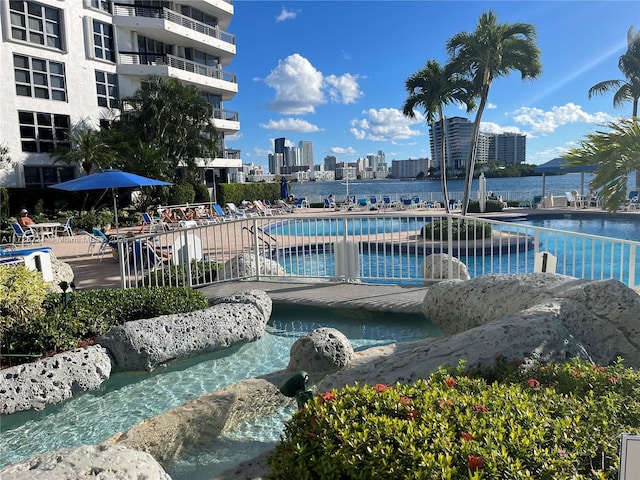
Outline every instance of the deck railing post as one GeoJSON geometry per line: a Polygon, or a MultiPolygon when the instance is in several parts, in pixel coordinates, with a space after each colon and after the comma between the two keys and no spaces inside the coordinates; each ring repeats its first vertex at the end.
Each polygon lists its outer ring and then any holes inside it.
{"type": "MultiPolygon", "coordinates": [[[[447,253],[450,258],[453,258],[453,218],[451,214],[448,214],[447,217],[448,228],[447,229],[448,234],[447,243],[447,253]]],[[[448,265],[448,278],[453,278],[453,262],[449,260],[448,265]]]]}
{"type": "Polygon", "coordinates": [[[261,276],[260,267],[260,251],[259,244],[258,225],[255,217],[253,217],[249,220],[253,223],[251,230],[253,237],[253,241],[254,253],[256,269],[256,281],[260,281],[261,276]]]}

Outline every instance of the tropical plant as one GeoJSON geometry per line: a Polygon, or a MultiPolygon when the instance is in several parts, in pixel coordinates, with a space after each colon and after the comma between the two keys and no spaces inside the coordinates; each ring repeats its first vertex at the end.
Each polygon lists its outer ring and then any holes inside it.
{"type": "Polygon", "coordinates": [[[628,178],[631,172],[640,170],[640,123],[636,116],[634,119],[624,119],[607,124],[609,131],[597,130],[593,133],[586,135],[585,139],[581,140],[579,146],[571,149],[562,156],[568,160],[568,166],[591,165],[599,165],[590,184],[593,189],[601,189],[601,195],[604,199],[607,210],[612,211],[618,210],[624,201],[626,196],[628,178]]]}
{"type": "Polygon", "coordinates": [[[638,433],[640,405],[636,400],[640,385],[640,376],[635,369],[624,367],[621,361],[607,367],[577,360],[561,364],[536,364],[519,367],[497,355],[497,365],[485,369],[443,368],[411,385],[401,384],[349,385],[340,390],[323,392],[307,402],[287,423],[281,441],[267,461],[270,468],[269,479],[343,479],[347,478],[404,479],[553,479],[557,480],[600,479],[617,480],[620,460],[619,438],[621,432],[638,433]]]}
{"type": "Polygon", "coordinates": [[[441,183],[446,213],[449,213],[449,199],[447,189],[446,166],[446,140],[445,119],[443,111],[444,107],[452,103],[463,104],[467,105],[467,111],[471,111],[475,105],[469,92],[471,88],[470,82],[464,78],[452,72],[446,67],[441,67],[437,60],[429,60],[422,69],[411,75],[405,82],[405,88],[409,96],[403,106],[403,114],[411,119],[415,117],[415,107],[423,108],[426,121],[431,124],[437,120],[441,123],[442,140],[440,147],[441,171],[441,183]]]}
{"type": "Polygon", "coordinates": [[[106,141],[101,131],[90,128],[86,121],[76,123],[66,135],[71,144],[70,146],[59,146],[52,152],[51,156],[54,162],[63,162],[69,165],[78,165],[83,169],[86,174],[90,174],[94,167],[103,168],[110,168],[116,159],[110,146],[106,141]]]}
{"type": "MultiPolygon", "coordinates": [[[[212,121],[213,113],[211,104],[202,98],[197,88],[183,84],[176,79],[156,77],[149,77],[142,81],[139,89],[130,97],[123,99],[124,108],[120,118],[112,124],[110,130],[118,130],[121,138],[134,145],[133,150],[145,145],[150,149],[161,152],[161,169],[155,177],[171,181],[175,178],[178,167],[184,166],[189,174],[195,175],[197,159],[215,157],[217,150],[217,133],[212,121]]],[[[145,158],[153,156],[147,152],[145,158]]]]}
{"type": "Polygon", "coordinates": [[[477,154],[478,138],[481,119],[487,104],[490,87],[495,79],[507,76],[514,70],[520,71],[523,80],[536,78],[541,72],[540,53],[535,41],[537,36],[535,26],[525,23],[499,23],[493,10],[481,15],[474,32],[461,32],[453,36],[447,43],[447,51],[451,57],[450,64],[453,70],[469,78],[474,87],[473,92],[480,100],[475,119],[469,149],[465,175],[465,185],[462,204],[462,215],[467,212],[477,154]]]}
{"type": "Polygon", "coordinates": [[[4,336],[9,329],[17,325],[27,324],[31,320],[43,315],[42,303],[46,295],[50,290],[50,285],[43,280],[40,273],[32,271],[23,266],[13,266],[0,265],[0,337],[4,336]]]}
{"type": "Polygon", "coordinates": [[[10,165],[11,163],[11,159],[9,155],[9,150],[8,146],[4,143],[3,143],[1,144],[0,145],[0,164],[5,164],[10,165]]]}
{"type": "MultiPolygon", "coordinates": [[[[618,66],[625,79],[608,80],[600,82],[590,88],[588,92],[588,98],[610,92],[614,91],[613,103],[614,107],[619,107],[628,102],[632,102],[632,117],[638,117],[638,105],[640,97],[640,30],[634,33],[632,25],[627,32],[627,49],[626,53],[619,57],[618,66]]],[[[640,171],[636,171],[636,187],[640,189],[640,171]]]]}

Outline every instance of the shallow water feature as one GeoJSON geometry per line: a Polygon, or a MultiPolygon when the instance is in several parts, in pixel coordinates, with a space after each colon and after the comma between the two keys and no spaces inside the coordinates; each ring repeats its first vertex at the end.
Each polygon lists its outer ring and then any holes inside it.
{"type": "MultiPolygon", "coordinates": [[[[101,388],[39,412],[25,412],[3,417],[0,422],[0,467],[43,452],[84,444],[96,444],[121,431],[125,431],[144,420],[235,382],[286,368],[289,358],[289,349],[296,339],[316,328],[323,326],[337,328],[347,336],[357,351],[374,346],[442,335],[441,331],[420,315],[384,313],[359,310],[338,310],[301,306],[274,305],[274,310],[265,335],[259,341],[213,354],[203,355],[187,360],[173,363],[150,374],[144,373],[117,374],[104,383],[101,388]]],[[[240,430],[199,451],[190,453],[178,462],[168,467],[174,479],[211,478],[215,472],[223,470],[268,448],[278,439],[283,420],[292,412],[283,411],[279,415],[241,426],[240,430]]]]}

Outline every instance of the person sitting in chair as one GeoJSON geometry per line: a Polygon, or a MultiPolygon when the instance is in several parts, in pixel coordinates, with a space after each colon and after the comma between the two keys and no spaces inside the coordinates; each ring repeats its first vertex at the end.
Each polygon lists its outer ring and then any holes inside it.
{"type": "Polygon", "coordinates": [[[17,220],[19,224],[23,229],[35,224],[35,223],[28,215],[28,210],[24,209],[22,209],[19,216],[18,220],[17,220]]]}

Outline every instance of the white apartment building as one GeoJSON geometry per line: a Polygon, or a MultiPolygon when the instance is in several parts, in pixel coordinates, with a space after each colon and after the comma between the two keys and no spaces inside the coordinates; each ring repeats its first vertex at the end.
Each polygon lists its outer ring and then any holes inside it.
{"type": "Polygon", "coordinates": [[[213,107],[215,124],[222,148],[216,158],[201,159],[199,165],[203,180],[212,187],[215,177],[227,182],[229,169],[242,167],[240,151],[226,149],[224,138],[240,130],[238,113],[226,110],[223,105],[237,94],[237,77],[226,70],[236,54],[235,37],[227,31],[234,13],[232,0],[183,0],[171,1],[149,0],[0,0],[1,41],[0,46],[0,64],[6,66],[0,72],[0,144],[6,146],[12,161],[10,165],[0,164],[0,186],[17,187],[46,186],[79,176],[79,169],[50,161],[49,153],[66,141],[65,133],[75,124],[86,122],[95,127],[118,116],[121,99],[134,93],[144,78],[151,75],[174,78],[197,87],[213,107]]]}

